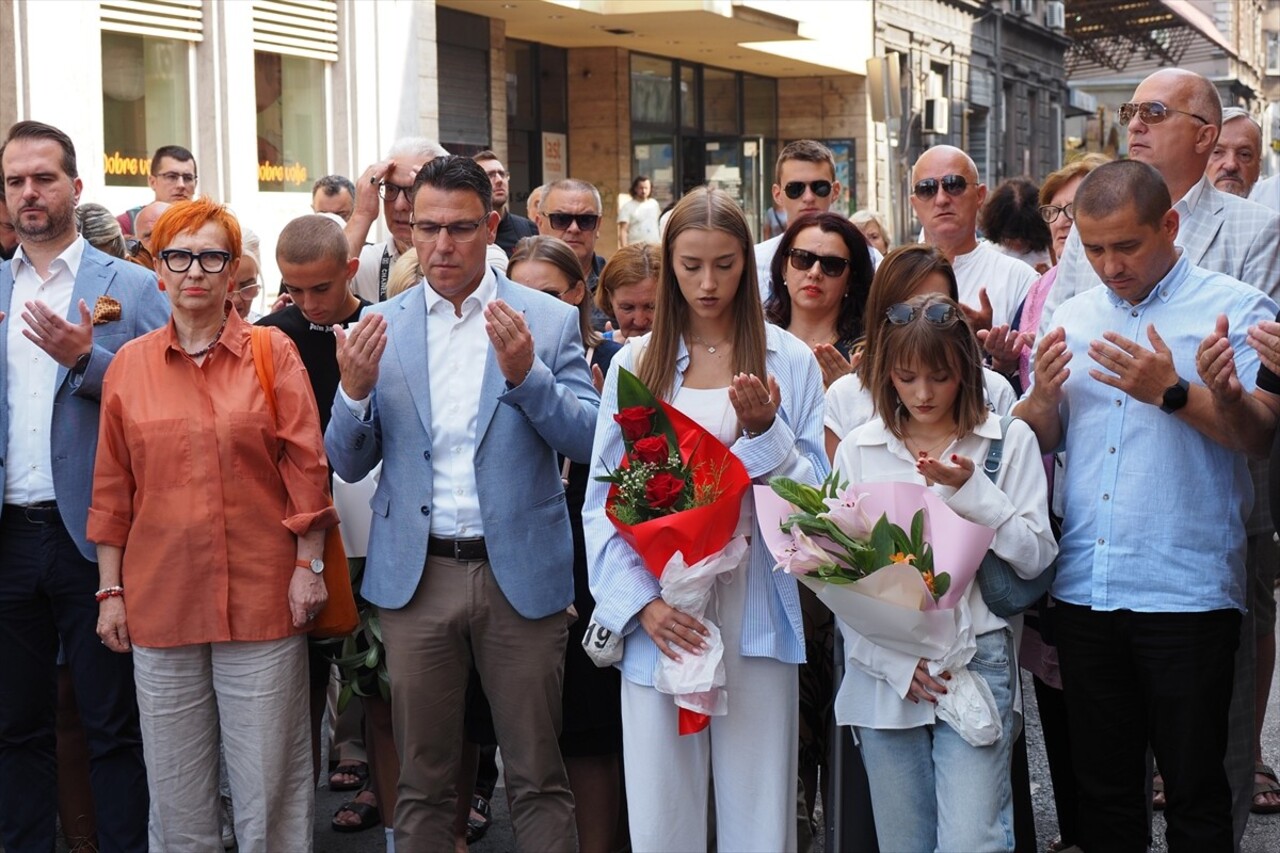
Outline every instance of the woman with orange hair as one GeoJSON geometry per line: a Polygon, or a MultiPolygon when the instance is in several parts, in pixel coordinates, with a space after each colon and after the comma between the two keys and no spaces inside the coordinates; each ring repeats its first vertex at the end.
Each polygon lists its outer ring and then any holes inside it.
{"type": "Polygon", "coordinates": [[[176,203],[159,218],[152,233],[156,272],[173,308],[170,323],[120,349],[104,379],[100,436],[87,537],[98,545],[100,579],[98,635],[113,652],[132,652],[152,809],[150,846],[159,850],[219,850],[219,741],[224,744],[240,851],[311,850],[314,804],[308,718],[306,630],[327,600],[321,557],[325,530],[338,522],[328,497],[328,472],[312,389],[293,343],[278,329],[269,330],[271,355],[262,375],[274,377],[270,403],[257,367],[249,328],[226,299],[241,256],[241,230],[226,208],[209,200],[176,203]]]}

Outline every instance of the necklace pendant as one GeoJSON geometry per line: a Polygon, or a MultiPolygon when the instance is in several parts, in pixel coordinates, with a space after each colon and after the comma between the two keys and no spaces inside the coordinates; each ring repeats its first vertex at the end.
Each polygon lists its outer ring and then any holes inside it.
{"type": "Polygon", "coordinates": [[[708,346],[707,349],[710,354],[715,354],[716,352],[716,348],[712,346],[708,346]]]}

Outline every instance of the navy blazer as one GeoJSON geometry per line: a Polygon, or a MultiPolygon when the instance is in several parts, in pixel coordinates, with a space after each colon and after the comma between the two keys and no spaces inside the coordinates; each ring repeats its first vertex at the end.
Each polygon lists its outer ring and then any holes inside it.
{"type": "MultiPolygon", "coordinates": [[[[519,614],[534,620],[567,608],[574,598],[572,537],[557,451],[580,463],[589,460],[599,403],[585,358],[577,308],[513,282],[497,271],[497,296],[524,315],[536,345],[532,371],[517,388],[508,388],[490,346],[485,364],[476,427],[475,474],[489,562],[501,590],[519,614]]],[[[433,500],[431,397],[427,353],[427,316],[423,291],[413,287],[396,298],[365,310],[386,314],[388,343],[382,357],[367,422],[359,420],[338,393],[324,442],[331,465],[342,479],[357,483],[381,460],[382,475],[370,504],[373,513],[362,590],[365,599],[380,607],[403,608],[415,593],[424,571],[433,500]]]]}
{"type": "MultiPolygon", "coordinates": [[[[96,547],[85,539],[98,437],[100,400],[103,378],[114,355],[123,344],[167,323],[171,305],[158,288],[155,274],[138,265],[109,256],[86,243],[74,286],[67,319],[73,323],[80,323],[78,304],[82,298],[92,311],[99,296],[111,296],[121,304],[121,318],[93,327],[93,347],[87,368],[79,377],[62,366],[58,368],[51,429],[52,473],[57,503],[65,527],[86,559],[96,562],[96,547]]],[[[0,499],[3,495],[8,449],[9,422],[7,360],[7,323],[21,323],[22,306],[11,305],[14,279],[11,260],[0,265],[0,309],[7,315],[0,325],[0,499]]]]}

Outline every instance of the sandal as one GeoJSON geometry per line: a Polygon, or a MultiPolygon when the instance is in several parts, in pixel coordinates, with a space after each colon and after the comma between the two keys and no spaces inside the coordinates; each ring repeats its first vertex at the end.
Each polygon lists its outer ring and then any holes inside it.
{"type": "Polygon", "coordinates": [[[346,833],[356,833],[372,828],[381,824],[382,820],[378,807],[353,800],[342,805],[334,814],[335,820],[330,823],[332,828],[335,832],[346,833]],[[344,824],[336,822],[336,816],[346,810],[358,816],[360,822],[353,824],[344,824]]]}
{"type": "Polygon", "coordinates": [[[489,827],[491,822],[489,801],[480,795],[475,795],[472,800],[471,807],[473,814],[467,819],[466,840],[468,844],[478,841],[483,838],[489,827]]]}
{"type": "Polygon", "coordinates": [[[1154,811],[1161,811],[1165,808],[1166,802],[1163,778],[1158,772],[1153,776],[1152,787],[1152,807],[1154,811]]]}
{"type": "Polygon", "coordinates": [[[1280,804],[1258,804],[1258,797],[1268,794],[1280,794],[1280,783],[1274,770],[1264,763],[1259,762],[1255,766],[1255,775],[1264,777],[1269,781],[1261,782],[1255,781],[1253,788],[1253,800],[1250,811],[1255,814],[1269,814],[1280,813],[1280,804]]]}
{"type": "Polygon", "coordinates": [[[340,762],[330,774],[328,787],[332,791],[344,791],[357,790],[364,787],[369,777],[369,771],[367,763],[363,762],[349,761],[351,762],[340,762]],[[335,781],[335,777],[352,776],[358,777],[355,782],[343,781],[335,781]]]}

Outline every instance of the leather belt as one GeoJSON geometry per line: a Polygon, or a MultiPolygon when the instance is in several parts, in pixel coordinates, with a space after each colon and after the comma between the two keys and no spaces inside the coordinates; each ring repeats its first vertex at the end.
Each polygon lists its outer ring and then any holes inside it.
{"type": "Polygon", "coordinates": [[[15,518],[20,512],[29,524],[47,524],[61,521],[57,506],[56,501],[45,501],[29,505],[23,505],[7,504],[3,505],[3,515],[15,518]]]}
{"type": "Polygon", "coordinates": [[[428,543],[428,555],[451,558],[460,561],[486,561],[488,557],[485,541],[483,537],[478,537],[463,539],[453,539],[429,536],[428,543]]]}

